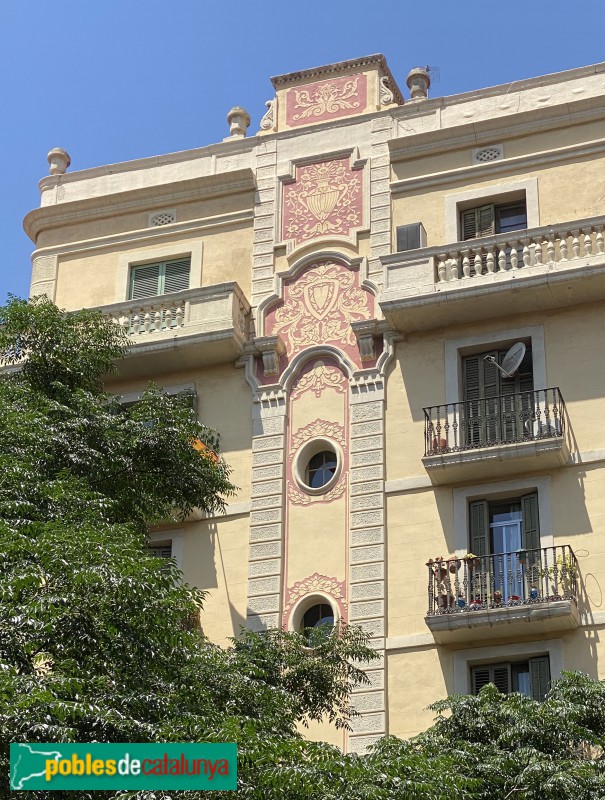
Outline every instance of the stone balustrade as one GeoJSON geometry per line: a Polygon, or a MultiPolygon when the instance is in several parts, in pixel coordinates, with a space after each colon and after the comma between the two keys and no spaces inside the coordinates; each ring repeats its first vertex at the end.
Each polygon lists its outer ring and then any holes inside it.
{"type": "Polygon", "coordinates": [[[589,259],[593,256],[605,257],[605,248],[603,232],[605,222],[583,222],[579,223],[564,223],[559,226],[502,234],[485,239],[478,239],[456,244],[454,248],[433,256],[433,264],[436,284],[510,271],[521,270],[527,267],[589,259]]]}
{"type": "Polygon", "coordinates": [[[385,271],[385,299],[415,296],[465,285],[505,281],[520,276],[579,266],[605,263],[605,216],[564,222],[538,228],[522,230],[433,247],[395,253],[381,258],[385,271]]]}
{"type": "Polygon", "coordinates": [[[227,283],[218,285],[187,290],[162,296],[129,301],[102,307],[102,310],[127,331],[134,341],[145,338],[163,338],[180,334],[199,333],[213,333],[232,329],[237,337],[246,340],[250,306],[236,283],[227,283]]]}

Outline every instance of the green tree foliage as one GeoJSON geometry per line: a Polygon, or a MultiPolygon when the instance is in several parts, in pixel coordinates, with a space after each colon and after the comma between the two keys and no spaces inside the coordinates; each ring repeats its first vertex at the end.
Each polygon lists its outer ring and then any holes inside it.
{"type": "MultiPolygon", "coordinates": [[[[348,689],[365,678],[355,663],[373,656],[359,630],[342,628],[339,636],[318,636],[312,649],[301,635],[276,632],[264,635],[246,633],[227,650],[212,645],[193,621],[198,619],[204,594],[180,583],[176,567],[150,555],[146,546],[147,522],[182,518],[194,507],[217,513],[233,490],[226,464],[208,453],[219,453],[218,436],[193,419],[188,404],[151,388],[134,407],[125,409],[102,389],[102,379],[127,352],[123,332],[97,312],[65,314],[45,299],[26,302],[14,299],[0,313],[0,352],[9,366],[0,378],[0,786],[0,798],[8,798],[8,746],[11,741],[238,741],[241,757],[241,795],[259,799],[274,782],[280,767],[308,757],[297,726],[325,716],[345,727],[350,717],[348,689]],[[197,438],[210,449],[201,455],[191,445],[197,438]]],[[[62,792],[17,792],[14,797],[60,800],[62,792]]]]}

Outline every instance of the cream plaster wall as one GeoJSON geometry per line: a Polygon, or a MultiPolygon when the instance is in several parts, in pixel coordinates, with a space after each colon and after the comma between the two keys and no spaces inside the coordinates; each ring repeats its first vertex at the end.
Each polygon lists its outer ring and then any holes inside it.
{"type": "Polygon", "coordinates": [[[439,652],[433,647],[424,647],[402,652],[393,651],[388,654],[387,663],[389,709],[389,733],[404,738],[409,738],[430,725],[433,721],[435,713],[427,710],[427,706],[448,694],[452,683],[452,670],[451,655],[446,652],[439,652]]]}
{"type": "MultiPolygon", "coordinates": [[[[605,173],[605,156],[593,155],[562,160],[552,166],[504,168],[495,175],[488,176],[483,166],[477,165],[474,181],[466,175],[456,180],[448,180],[441,185],[413,187],[406,191],[397,193],[393,198],[393,237],[396,226],[421,221],[427,233],[427,247],[452,243],[447,241],[445,225],[445,196],[475,188],[498,186],[517,180],[535,177],[538,181],[539,221],[540,226],[568,220],[579,219],[601,214],[605,205],[605,179],[598,177],[605,173]]],[[[448,153],[441,157],[444,162],[440,168],[447,171],[455,166],[448,153]]],[[[470,146],[466,151],[468,159],[466,165],[470,166],[470,146]]]]}
{"type": "Polygon", "coordinates": [[[181,525],[183,536],[183,576],[186,583],[204,589],[207,593],[200,619],[204,632],[215,643],[226,646],[228,637],[237,636],[246,619],[247,571],[247,534],[249,522],[248,514],[181,525]]]}
{"type": "MultiPolygon", "coordinates": [[[[61,308],[73,309],[121,302],[128,299],[125,290],[122,296],[117,296],[117,277],[120,259],[124,257],[136,264],[144,263],[146,258],[154,259],[161,257],[162,248],[172,253],[176,245],[183,255],[202,244],[201,286],[208,286],[229,281],[237,281],[245,294],[249,296],[251,284],[250,267],[252,243],[252,228],[233,226],[195,237],[176,235],[146,242],[135,247],[127,243],[91,253],[80,253],[60,256],[55,301],[61,308]]],[[[190,289],[200,285],[199,278],[192,269],[190,289]]]]}

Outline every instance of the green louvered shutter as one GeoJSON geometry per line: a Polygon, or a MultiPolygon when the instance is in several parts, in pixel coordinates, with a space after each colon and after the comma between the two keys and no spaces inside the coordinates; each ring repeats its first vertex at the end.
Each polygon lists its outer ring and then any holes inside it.
{"type": "Polygon", "coordinates": [[[478,694],[481,688],[490,682],[490,666],[478,666],[472,668],[472,694],[478,694]]]}
{"type": "Polygon", "coordinates": [[[550,688],[550,677],[549,656],[543,656],[529,659],[529,665],[531,692],[533,699],[540,701],[544,700],[546,695],[550,688]]]}
{"type": "Polygon", "coordinates": [[[521,498],[522,524],[522,542],[525,550],[535,549],[540,547],[539,513],[538,510],[538,493],[532,493],[521,498]]]}
{"type": "Polygon", "coordinates": [[[465,210],[460,213],[460,231],[462,240],[467,240],[492,235],[495,231],[495,208],[493,204],[483,206],[465,210]]]}
{"type": "Polygon", "coordinates": [[[484,556],[489,554],[489,510],[487,501],[483,500],[471,502],[469,507],[470,525],[470,552],[477,556],[484,556]]]}
{"type": "Polygon", "coordinates": [[[190,258],[186,258],[165,263],[163,294],[178,292],[189,288],[190,262],[190,258]]]}
{"type": "Polygon", "coordinates": [[[492,442],[497,441],[499,429],[499,400],[495,399],[500,395],[500,374],[495,364],[484,359],[489,355],[497,359],[498,355],[497,350],[469,356],[463,359],[463,395],[465,402],[465,415],[467,443],[472,446],[479,446],[492,442]]]}
{"type": "Polygon", "coordinates": [[[130,299],[141,299],[155,296],[159,294],[160,272],[163,264],[157,263],[136,267],[131,270],[130,299]]]}
{"type": "Polygon", "coordinates": [[[511,690],[511,664],[499,664],[493,666],[491,680],[501,693],[508,694],[511,690]]]}
{"type": "Polygon", "coordinates": [[[493,683],[500,692],[507,694],[511,692],[511,664],[502,664],[478,666],[472,668],[472,693],[477,695],[481,688],[489,683],[493,683]]]}
{"type": "MultiPolygon", "coordinates": [[[[501,402],[502,408],[502,435],[503,441],[513,442],[521,440],[525,432],[531,432],[533,423],[532,417],[533,395],[533,367],[531,349],[527,348],[523,359],[517,371],[513,377],[508,379],[502,376],[500,393],[503,397],[501,402]]],[[[498,353],[498,362],[502,364],[508,350],[503,350],[498,353]]]]}
{"type": "Polygon", "coordinates": [[[167,559],[172,558],[172,547],[171,543],[166,545],[151,545],[148,547],[150,554],[156,557],[167,559]]]}

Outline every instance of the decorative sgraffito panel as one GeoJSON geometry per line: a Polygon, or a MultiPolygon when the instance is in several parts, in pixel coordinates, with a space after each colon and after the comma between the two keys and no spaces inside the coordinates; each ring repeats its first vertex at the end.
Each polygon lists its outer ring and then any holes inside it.
{"type": "Polygon", "coordinates": [[[313,265],[284,285],[283,298],[266,314],[265,335],[280,335],[285,345],[287,360],[308,347],[329,344],[338,347],[356,364],[361,365],[359,349],[350,323],[362,320],[368,320],[374,318],[374,298],[372,294],[359,286],[359,273],[331,260],[326,260],[313,265]]]}
{"type": "Polygon", "coordinates": [[[351,230],[361,226],[363,213],[362,192],[362,170],[350,168],[350,158],[342,158],[297,167],[294,182],[284,185],[282,204],[282,241],[291,240],[295,246],[319,236],[349,236],[351,230]]]}
{"type": "Polygon", "coordinates": [[[286,119],[287,125],[292,127],[344,117],[363,112],[367,105],[367,79],[365,74],[357,74],[307,84],[301,87],[295,87],[288,90],[286,94],[286,119]]]}

